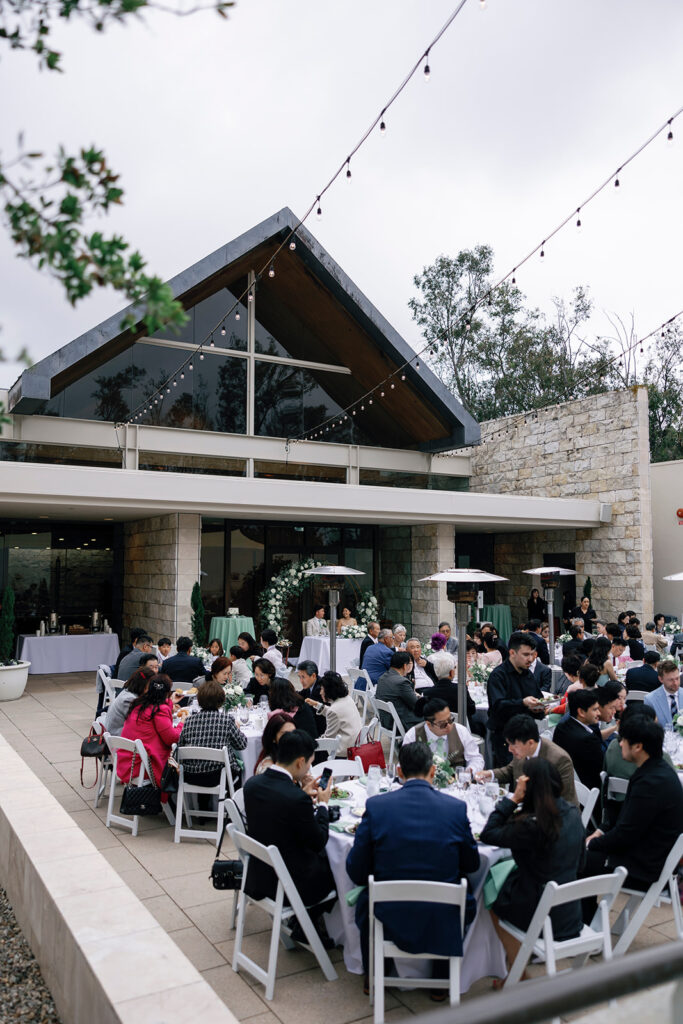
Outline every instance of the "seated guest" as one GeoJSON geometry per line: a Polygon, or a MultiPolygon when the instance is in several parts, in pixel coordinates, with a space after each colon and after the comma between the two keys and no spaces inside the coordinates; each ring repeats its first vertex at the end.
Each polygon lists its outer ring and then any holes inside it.
{"type": "Polygon", "coordinates": [[[298,661],[297,668],[297,673],[301,686],[300,696],[305,699],[309,697],[315,701],[320,700],[320,684],[317,664],[310,660],[298,661]]]}
{"type": "Polygon", "coordinates": [[[437,632],[431,635],[430,640],[432,651],[436,653],[441,651],[445,651],[447,647],[447,637],[442,632],[437,632]]]}
{"type": "Polygon", "coordinates": [[[277,647],[277,635],[274,630],[268,629],[262,631],[260,641],[264,652],[262,657],[272,662],[276,671],[276,676],[284,675],[286,671],[283,658],[281,653],[277,647]]]}
{"type": "Polygon", "coordinates": [[[638,661],[642,661],[645,653],[645,649],[642,640],[641,634],[637,625],[630,624],[626,629],[626,640],[628,647],[629,654],[632,660],[638,661]]]}
{"type": "Polygon", "coordinates": [[[157,649],[160,663],[166,660],[170,655],[172,644],[171,638],[163,637],[157,641],[157,649]]]}
{"type": "MultiPolygon", "coordinates": [[[[373,875],[376,881],[419,880],[459,883],[463,876],[477,871],[480,864],[479,852],[471,831],[464,802],[433,789],[432,783],[435,771],[429,744],[417,742],[403,745],[399,754],[398,774],[403,783],[400,789],[370,798],[356,832],[354,844],[347,857],[346,870],[355,885],[367,886],[369,876],[373,875]]],[[[461,956],[463,947],[460,912],[456,907],[433,904],[384,903],[377,906],[376,915],[383,923],[385,937],[409,953],[429,953],[440,956],[461,956]]],[[[359,896],[355,914],[361,937],[361,948],[367,986],[369,939],[369,899],[366,887],[359,896]]],[[[431,966],[433,975],[444,977],[448,961],[438,961],[431,966]]]]}
{"type": "MultiPolygon", "coordinates": [[[[607,747],[604,757],[604,769],[609,777],[624,779],[630,779],[636,770],[637,765],[632,761],[626,761],[623,756],[620,742],[612,742],[607,747]]],[[[615,792],[609,800],[603,801],[603,818],[601,827],[604,831],[615,826],[625,798],[625,794],[615,792]]],[[[631,702],[624,708],[619,721],[619,730],[634,715],[643,716],[654,722],[656,718],[654,711],[650,706],[640,702],[631,702]]],[[[668,753],[664,752],[663,757],[664,761],[674,769],[673,763],[668,753]]]]}
{"type": "Polygon", "coordinates": [[[287,732],[293,732],[296,728],[290,716],[282,712],[276,712],[270,714],[262,735],[262,747],[255,768],[255,774],[262,774],[277,761],[277,745],[282,735],[287,732]]]}
{"type": "Polygon", "coordinates": [[[212,680],[218,682],[224,690],[225,686],[231,681],[232,673],[232,663],[230,659],[223,656],[216,658],[213,662],[210,670],[206,675],[206,681],[212,680]]]}
{"type": "Polygon", "coordinates": [[[578,686],[573,685],[569,687],[559,704],[551,708],[550,715],[554,717],[558,715],[568,717],[569,715],[567,704],[568,693],[576,689],[592,689],[596,687],[599,674],[597,667],[586,662],[579,667],[578,682],[578,686]]]}
{"type": "Polygon", "coordinates": [[[562,672],[555,691],[557,696],[561,696],[571,689],[576,689],[580,687],[579,676],[579,672],[582,662],[578,656],[575,655],[563,656],[561,664],[562,672]]]}
{"type": "Polygon", "coordinates": [[[403,741],[403,745],[419,742],[428,744],[433,756],[437,755],[447,760],[452,766],[469,768],[475,773],[484,768],[484,760],[477,742],[466,727],[455,722],[456,716],[445,702],[437,697],[426,701],[423,710],[425,721],[409,729],[403,741]]]}
{"type": "Polygon", "coordinates": [[[393,626],[394,648],[396,650],[405,650],[405,645],[407,633],[405,625],[398,623],[393,626]]]}
{"type": "Polygon", "coordinates": [[[598,637],[594,644],[593,649],[588,657],[588,663],[595,666],[598,670],[599,674],[597,682],[598,687],[602,685],[609,679],[616,681],[617,676],[613,666],[611,655],[612,643],[611,638],[598,637]]]}
{"type": "Polygon", "coordinates": [[[493,633],[488,632],[483,635],[484,654],[478,654],[477,660],[480,663],[494,668],[501,664],[503,659],[499,649],[497,641],[493,633]]]}
{"type": "Polygon", "coordinates": [[[628,669],[625,678],[627,691],[642,691],[650,693],[657,689],[660,685],[657,669],[660,658],[659,652],[654,651],[646,651],[643,658],[643,665],[628,669]]]}
{"type": "MultiPolygon", "coordinates": [[[[509,874],[490,910],[495,929],[505,949],[509,967],[513,964],[521,944],[500,926],[501,920],[523,931],[528,929],[547,882],[552,880],[560,884],[575,881],[584,860],[585,832],[578,807],[561,797],[562,783],[556,767],[548,761],[537,757],[526,762],[526,774],[519,776],[514,793],[498,801],[481,834],[482,842],[510,849],[517,868],[509,874]],[[521,804],[521,813],[515,813],[521,804]]],[[[577,937],[584,928],[580,902],[566,904],[551,910],[553,938],[560,941],[577,937]]]]}
{"type": "Polygon", "coordinates": [[[562,648],[563,656],[577,655],[581,653],[583,642],[585,638],[584,629],[582,625],[571,625],[569,631],[571,636],[571,640],[564,643],[562,648]]]}
{"type": "Polygon", "coordinates": [[[153,652],[143,654],[140,659],[139,668],[147,667],[152,669],[155,674],[159,672],[160,664],[159,658],[157,654],[153,652]]]}
{"type": "Polygon", "coordinates": [[[413,668],[409,677],[416,690],[421,690],[432,687],[435,681],[435,675],[428,673],[428,667],[432,667],[422,655],[422,646],[418,638],[412,637],[406,643],[406,652],[410,655],[413,660],[413,668]]]}
{"type": "Polygon", "coordinates": [[[351,615],[351,610],[347,607],[343,607],[337,621],[337,633],[340,634],[342,629],[347,627],[356,626],[358,621],[351,615]]]}
{"type": "Polygon", "coordinates": [[[264,696],[267,700],[270,686],[275,678],[275,667],[270,660],[263,658],[258,658],[254,663],[254,675],[247,686],[244,689],[245,694],[252,696],[256,705],[264,696]]]}
{"type": "Polygon", "coordinates": [[[505,643],[501,640],[495,627],[490,623],[484,623],[481,627],[481,634],[482,644],[484,643],[487,632],[488,633],[492,634],[497,648],[501,654],[503,661],[507,660],[508,654],[508,648],[505,643]]]}
{"type": "Polygon", "coordinates": [[[603,750],[600,732],[597,726],[600,716],[600,708],[597,690],[575,690],[568,694],[567,699],[569,711],[569,717],[563,720],[556,726],[553,736],[554,743],[564,749],[570,756],[579,780],[590,789],[595,787],[600,788],[600,776],[603,760],[603,750]]]}
{"type": "Polygon", "coordinates": [[[534,652],[534,656],[530,667],[530,671],[540,686],[542,691],[550,691],[552,684],[552,673],[550,667],[542,663],[538,653],[538,648],[534,652]]]}
{"type": "Polygon", "coordinates": [[[349,694],[347,686],[339,673],[328,671],[320,679],[320,701],[315,701],[309,697],[305,698],[306,704],[314,708],[318,716],[322,716],[326,722],[325,739],[331,739],[341,736],[336,756],[346,759],[348,748],[356,744],[362,725],[360,716],[354,700],[349,694]]]}
{"type": "MultiPolygon", "coordinates": [[[[422,705],[424,698],[419,697],[407,677],[412,668],[412,659],[407,652],[397,652],[392,655],[389,668],[379,677],[374,698],[393,704],[401,723],[406,730],[423,721],[422,716],[417,709],[422,705]]],[[[382,726],[389,729],[393,728],[393,720],[387,711],[380,711],[380,718],[382,726]]]]}
{"type": "Polygon", "coordinates": [[[619,638],[613,638],[610,656],[613,667],[616,667],[619,660],[625,654],[627,649],[626,645],[626,641],[619,638]]]}
{"type": "Polygon", "coordinates": [[[137,639],[133,649],[121,659],[118,665],[118,670],[121,679],[128,679],[140,666],[141,659],[145,655],[152,655],[155,659],[157,654],[153,652],[153,642],[151,636],[144,634],[137,639]]]}
{"type": "Polygon", "coordinates": [[[502,767],[511,760],[504,738],[504,726],[514,714],[527,713],[537,718],[545,717],[545,710],[541,702],[543,695],[541,687],[529,670],[534,656],[533,639],[526,633],[519,631],[512,633],[509,642],[509,658],[492,671],[488,680],[489,717],[487,727],[490,731],[494,757],[494,767],[502,767]]]}
{"type": "Polygon", "coordinates": [[[191,682],[200,677],[205,678],[205,668],[201,659],[190,654],[192,646],[192,640],[186,636],[180,636],[176,642],[177,654],[166,659],[164,663],[164,674],[168,675],[172,682],[191,682]]]}
{"type": "Polygon", "coordinates": [[[315,605],[314,610],[313,617],[306,621],[305,632],[305,636],[329,636],[328,624],[325,620],[325,607],[322,605],[315,605]]]}
{"type": "Polygon", "coordinates": [[[504,731],[505,739],[513,759],[508,765],[492,770],[478,772],[478,781],[495,780],[499,785],[516,787],[518,779],[525,774],[532,759],[539,758],[553,764],[559,775],[562,784],[561,795],[563,799],[572,804],[578,805],[575,787],[573,763],[567,752],[546,737],[540,738],[537,722],[527,714],[520,714],[512,717],[506,724],[504,731]]]}
{"type": "Polygon", "coordinates": [[[241,632],[238,636],[238,646],[240,646],[244,652],[247,658],[257,658],[262,656],[263,652],[263,648],[259,645],[257,643],[254,637],[249,632],[241,632]]]}
{"type": "Polygon", "coordinates": [[[660,635],[664,635],[664,630],[666,618],[663,614],[659,613],[654,616],[655,632],[660,635]]]}
{"type": "Polygon", "coordinates": [[[221,640],[217,638],[214,638],[209,641],[208,647],[208,651],[211,658],[225,657],[224,649],[221,640]]]}
{"type": "Polygon", "coordinates": [[[373,621],[369,621],[367,627],[368,633],[363,639],[361,643],[359,661],[359,667],[364,668],[363,664],[364,656],[368,648],[372,646],[377,642],[377,638],[380,631],[380,623],[373,621]]]}
{"type": "MultiPolygon", "coordinates": [[[[309,774],[315,751],[315,740],[300,729],[283,734],[277,742],[277,762],[262,773],[247,780],[244,787],[244,802],[250,837],[266,846],[273,845],[277,847],[292,878],[293,883],[326,945],[321,916],[329,907],[326,897],[335,890],[334,881],[325,851],[329,832],[328,804],[332,786],[332,778],[324,791],[311,784],[307,792],[298,785],[309,774]]],[[[247,870],[245,890],[253,899],[275,898],[277,886],[276,873],[267,865],[251,857],[247,870]]],[[[304,932],[299,927],[292,930],[292,937],[297,941],[304,939],[304,932]]]]}
{"type": "Polygon", "coordinates": [[[112,678],[130,678],[127,676],[120,676],[119,673],[121,662],[126,655],[137,649],[140,638],[147,635],[147,630],[137,627],[130,630],[130,635],[131,639],[130,643],[123,646],[119,654],[116,662],[112,669],[112,678]]]}
{"type": "MultiPolygon", "coordinates": [[[[660,724],[641,714],[628,714],[621,727],[619,740],[623,759],[636,765],[616,826],[608,831],[596,830],[587,841],[587,860],[584,875],[593,875],[611,871],[619,864],[629,871],[624,887],[645,890],[659,877],[671,849],[683,831],[683,789],[676,773],[663,759],[663,730],[660,724]]],[[[595,910],[595,902],[585,901],[583,919],[589,922],[595,910]]]]}
{"type": "Polygon", "coordinates": [[[268,693],[269,706],[271,711],[281,711],[290,714],[296,729],[305,731],[315,740],[318,734],[314,712],[304,701],[288,680],[276,676],[270,682],[268,693]]]}
{"type": "Polygon", "coordinates": [[[438,632],[446,637],[446,646],[445,648],[447,652],[453,654],[457,653],[458,647],[458,641],[456,637],[452,635],[451,623],[444,621],[438,624],[438,632]]]}
{"type": "Polygon", "coordinates": [[[105,731],[114,736],[120,735],[131,706],[134,700],[146,691],[149,681],[156,673],[150,666],[136,670],[107,709],[104,724],[105,731]]]}
{"type": "Polygon", "coordinates": [[[394,640],[392,630],[384,629],[378,632],[377,643],[367,648],[363,660],[362,666],[368,673],[373,685],[377,685],[378,679],[389,667],[393,653],[394,640]]]}
{"type": "Polygon", "coordinates": [[[535,642],[538,654],[538,658],[543,665],[550,666],[550,656],[547,644],[542,635],[542,622],[537,619],[533,619],[528,622],[527,627],[535,642]]]}
{"type": "Polygon", "coordinates": [[[251,678],[251,672],[249,669],[245,653],[242,647],[238,644],[231,647],[229,653],[230,660],[232,667],[232,678],[234,682],[240,685],[244,688],[248,685],[251,678]]]}
{"type": "MultiPolygon", "coordinates": [[[[225,700],[223,685],[216,676],[199,686],[197,700],[201,711],[187,716],[177,747],[228,748],[230,766],[235,789],[241,784],[242,764],[237,760],[236,751],[246,749],[247,739],[231,716],[222,710],[225,700]]],[[[211,787],[219,785],[222,766],[221,762],[196,761],[191,759],[183,762],[184,780],[190,784],[211,787]]],[[[226,658],[217,658],[212,667],[215,671],[216,662],[226,662],[226,658]]]]}
{"type": "Polygon", "coordinates": [[[625,705],[626,690],[622,683],[610,680],[601,687],[596,688],[597,697],[600,709],[599,722],[600,734],[604,753],[611,740],[613,740],[618,729],[618,717],[625,705]]]}
{"type": "Polygon", "coordinates": [[[646,697],[645,702],[654,709],[659,723],[664,727],[672,726],[674,720],[683,710],[683,697],[680,692],[680,671],[675,661],[670,659],[660,661],[657,670],[660,686],[646,697]]]}
{"type": "MultiPolygon", "coordinates": [[[[156,674],[151,677],[146,690],[131,703],[129,712],[121,732],[123,738],[133,741],[140,739],[146,749],[154,776],[154,782],[158,786],[173,744],[178,742],[183,728],[182,724],[173,727],[173,703],[170,697],[172,685],[171,680],[166,674],[156,674]]],[[[126,784],[131,778],[131,765],[133,756],[130,751],[119,750],[117,772],[119,779],[126,784]]],[[[133,773],[137,776],[140,765],[136,763],[133,773]]],[[[162,794],[162,802],[166,802],[167,794],[162,794]]]]}
{"type": "MultiPolygon", "coordinates": [[[[430,700],[437,698],[443,700],[451,708],[458,708],[458,685],[455,681],[456,667],[455,658],[444,650],[428,658],[429,665],[436,681],[434,687],[424,693],[430,700]]],[[[472,732],[476,732],[481,735],[480,725],[474,721],[476,713],[476,706],[468,691],[466,695],[466,704],[468,724],[472,732]]]]}
{"type": "Polygon", "coordinates": [[[606,635],[612,640],[617,637],[623,639],[626,626],[619,623],[608,622],[605,629],[606,635]]]}
{"type": "Polygon", "coordinates": [[[645,647],[654,647],[660,654],[666,650],[667,643],[665,638],[657,632],[654,620],[646,623],[645,629],[642,634],[642,641],[645,647]]]}

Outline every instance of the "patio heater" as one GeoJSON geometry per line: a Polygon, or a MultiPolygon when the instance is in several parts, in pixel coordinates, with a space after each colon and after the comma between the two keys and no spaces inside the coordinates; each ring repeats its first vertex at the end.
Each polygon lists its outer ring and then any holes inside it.
{"type": "Polygon", "coordinates": [[[328,565],[305,570],[304,574],[314,576],[321,576],[328,587],[328,601],[330,609],[330,671],[336,671],[336,634],[337,608],[339,600],[338,578],[353,575],[365,575],[365,573],[346,566],[328,565]]]}
{"type": "MultiPolygon", "coordinates": [[[[678,582],[683,582],[683,572],[679,572],[663,577],[663,579],[667,581],[678,582]]],[[[683,609],[681,612],[679,622],[680,620],[683,629],[683,609]]]]}
{"type": "Polygon", "coordinates": [[[459,724],[467,724],[467,679],[466,628],[470,615],[470,606],[477,603],[478,585],[483,583],[504,581],[508,578],[475,569],[463,569],[451,568],[421,579],[421,581],[447,582],[447,597],[455,606],[455,616],[458,640],[458,707],[457,711],[459,724]]]}
{"type": "Polygon", "coordinates": [[[553,674],[553,684],[555,675],[554,601],[555,591],[559,586],[561,576],[575,576],[576,572],[570,569],[550,566],[524,570],[525,574],[540,576],[544,599],[548,607],[549,633],[549,641],[548,646],[551,659],[551,670],[553,674]]]}

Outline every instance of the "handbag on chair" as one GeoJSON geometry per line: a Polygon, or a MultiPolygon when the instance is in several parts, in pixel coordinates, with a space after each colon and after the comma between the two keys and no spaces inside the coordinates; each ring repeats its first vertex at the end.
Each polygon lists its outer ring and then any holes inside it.
{"type": "Polygon", "coordinates": [[[104,734],[104,728],[100,734],[95,732],[94,726],[91,726],[88,736],[82,742],[80,751],[81,757],[80,780],[82,788],[92,789],[97,785],[99,774],[99,767],[98,760],[102,758],[109,753],[104,734]],[[95,758],[95,779],[92,786],[85,786],[83,778],[85,757],[90,758],[95,758]]]}
{"type": "Polygon", "coordinates": [[[136,785],[133,781],[134,769],[136,754],[132,754],[130,780],[124,787],[121,799],[120,813],[124,815],[137,816],[152,816],[161,813],[161,790],[157,787],[152,772],[152,781],[141,786],[136,785]]]}
{"type": "Polygon", "coordinates": [[[348,748],[347,755],[348,759],[352,761],[358,756],[361,761],[365,772],[367,775],[368,768],[373,765],[377,765],[382,769],[386,768],[384,753],[381,742],[377,740],[358,745],[352,746],[348,748]]]}
{"type": "Polygon", "coordinates": [[[209,877],[215,889],[222,890],[236,890],[241,888],[243,873],[243,862],[238,859],[220,859],[220,853],[225,832],[224,828],[219,842],[215,859],[209,877]]]}

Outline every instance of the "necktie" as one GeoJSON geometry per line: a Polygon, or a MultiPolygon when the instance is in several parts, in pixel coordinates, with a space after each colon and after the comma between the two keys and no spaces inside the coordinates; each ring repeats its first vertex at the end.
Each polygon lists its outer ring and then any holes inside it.
{"type": "Polygon", "coordinates": [[[678,714],[678,709],[677,696],[674,694],[670,694],[670,702],[672,718],[672,722],[675,721],[676,717],[678,714]]]}

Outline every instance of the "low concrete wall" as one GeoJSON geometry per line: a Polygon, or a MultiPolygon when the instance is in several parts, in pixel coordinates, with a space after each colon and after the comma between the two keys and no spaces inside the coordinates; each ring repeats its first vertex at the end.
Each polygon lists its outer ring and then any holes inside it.
{"type": "Polygon", "coordinates": [[[163,1024],[236,1024],[236,1018],[52,795],[5,740],[0,735],[0,883],[7,892],[18,922],[36,957],[64,1024],[140,1024],[143,1020],[163,1024]]]}

